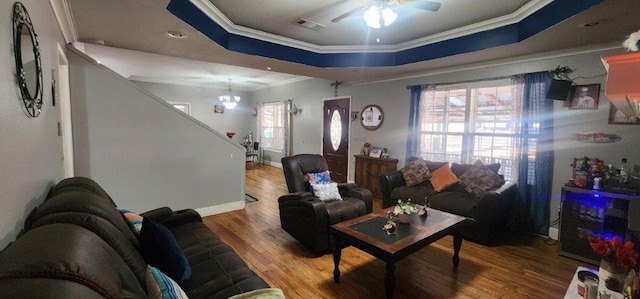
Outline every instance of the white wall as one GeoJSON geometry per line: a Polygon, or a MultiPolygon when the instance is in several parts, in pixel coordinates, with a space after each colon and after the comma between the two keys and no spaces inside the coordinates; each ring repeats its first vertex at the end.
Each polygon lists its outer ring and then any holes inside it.
{"type": "Polygon", "coordinates": [[[56,124],[60,116],[59,105],[52,108],[51,93],[51,70],[57,67],[57,43],[65,44],[48,1],[36,0],[21,0],[28,12],[33,23],[40,47],[44,87],[44,104],[42,113],[36,118],[31,118],[25,113],[15,79],[15,67],[13,55],[12,24],[13,1],[0,1],[0,25],[3,29],[0,33],[1,46],[0,51],[0,69],[3,73],[0,77],[0,188],[2,192],[0,198],[0,248],[4,248],[9,242],[14,240],[24,223],[24,219],[33,207],[41,203],[49,188],[63,177],[63,165],[61,159],[62,142],[57,135],[56,124]]]}
{"type": "Polygon", "coordinates": [[[190,86],[167,84],[133,81],[138,85],[164,100],[170,102],[183,102],[190,103],[191,115],[192,116],[213,129],[224,134],[228,131],[234,131],[237,135],[231,139],[237,142],[242,141],[242,138],[248,134],[251,129],[250,122],[247,121],[254,112],[250,102],[247,98],[247,93],[234,90],[234,95],[240,96],[241,100],[238,105],[233,109],[225,109],[223,113],[214,113],[214,105],[223,105],[218,99],[218,96],[229,93],[226,89],[218,89],[190,86]]]}
{"type": "MultiPolygon", "coordinates": [[[[586,156],[598,157],[608,163],[618,165],[622,157],[628,158],[630,165],[640,164],[640,154],[637,150],[640,146],[640,139],[637,138],[640,126],[618,125],[607,125],[609,102],[604,93],[606,78],[606,72],[600,58],[603,54],[623,52],[620,48],[578,54],[552,55],[536,58],[530,58],[526,61],[500,62],[494,66],[454,71],[395,81],[339,87],[339,95],[352,95],[352,110],[359,111],[368,104],[378,104],[385,112],[383,125],[377,131],[368,131],[361,127],[358,122],[352,122],[351,130],[351,155],[357,154],[360,148],[365,141],[375,145],[388,148],[391,157],[399,159],[399,168],[404,165],[406,146],[410,92],[406,87],[410,85],[443,83],[497,77],[523,73],[552,70],[559,66],[566,66],[576,71],[570,75],[576,84],[601,84],[601,90],[598,110],[568,110],[561,101],[554,101],[554,140],[555,162],[553,177],[553,196],[550,207],[551,220],[557,219],[561,187],[571,175],[573,158],[586,156]],[[594,131],[619,134],[623,141],[607,144],[582,143],[570,140],[571,133],[594,131]]],[[[301,153],[321,153],[321,129],[322,125],[321,108],[322,98],[333,96],[333,88],[329,81],[316,79],[267,89],[254,92],[251,97],[257,101],[275,98],[293,98],[298,106],[304,108],[304,113],[294,120],[295,131],[293,135],[294,154],[301,153]]],[[[351,157],[351,170],[348,177],[352,180],[354,175],[353,167],[355,163],[351,157]]]]}
{"type": "Polygon", "coordinates": [[[164,101],[119,75],[73,51],[68,51],[71,64],[71,85],[72,115],[74,130],[74,150],[76,157],[76,175],[91,177],[102,185],[120,207],[140,212],[164,206],[174,209],[190,208],[207,210],[211,214],[244,207],[244,183],[245,149],[225,136],[172,107],[164,101]]]}

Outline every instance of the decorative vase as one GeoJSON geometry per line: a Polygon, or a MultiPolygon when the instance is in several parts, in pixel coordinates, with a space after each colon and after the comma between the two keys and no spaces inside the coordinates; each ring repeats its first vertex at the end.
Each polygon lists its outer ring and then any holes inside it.
{"type": "Polygon", "coordinates": [[[621,292],[628,270],[628,269],[619,265],[613,260],[605,259],[601,259],[599,270],[599,277],[601,281],[603,281],[607,289],[617,292],[621,292]]]}
{"type": "Polygon", "coordinates": [[[409,214],[402,213],[398,215],[398,219],[400,223],[406,223],[404,224],[410,223],[411,215],[409,214]]]}

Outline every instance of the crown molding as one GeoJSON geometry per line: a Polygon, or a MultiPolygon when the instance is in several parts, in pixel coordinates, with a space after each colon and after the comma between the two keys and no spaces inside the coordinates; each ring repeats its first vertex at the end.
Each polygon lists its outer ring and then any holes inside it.
{"type": "Polygon", "coordinates": [[[528,63],[563,57],[586,54],[596,52],[618,50],[624,50],[620,43],[608,43],[605,44],[548,52],[522,56],[511,58],[486,61],[462,66],[458,66],[431,70],[427,72],[420,72],[391,78],[374,80],[367,80],[350,82],[350,85],[355,86],[374,84],[384,83],[418,78],[438,75],[459,72],[463,72],[515,64],[528,63]]]}
{"type": "Polygon", "coordinates": [[[73,18],[68,0],[50,0],[50,3],[59,26],[61,30],[66,43],[69,44],[78,41],[79,38],[73,18]]]}
{"type": "MultiPolygon", "coordinates": [[[[167,84],[185,86],[219,89],[227,89],[226,85],[222,87],[215,87],[210,83],[197,82],[193,82],[185,80],[181,80],[174,78],[164,78],[141,76],[129,76],[127,79],[132,81],[162,84],[167,84]]],[[[314,78],[303,76],[297,76],[297,77],[268,84],[262,87],[250,88],[233,88],[237,91],[250,92],[284,85],[308,80],[312,79],[314,78]]]]}
{"type": "Polygon", "coordinates": [[[502,27],[517,23],[523,20],[527,17],[554,1],[552,0],[535,0],[529,2],[518,10],[511,14],[476,23],[446,31],[396,45],[395,51],[401,51],[452,39],[469,35],[502,27]]]}
{"type": "Polygon", "coordinates": [[[554,1],[552,0],[533,0],[511,14],[480,22],[461,27],[402,43],[393,45],[338,46],[324,46],[305,42],[237,25],[230,20],[208,0],[190,0],[190,2],[216,23],[229,33],[268,42],[309,51],[321,54],[344,53],[349,53],[353,52],[362,53],[391,53],[401,51],[473,34],[517,23],[554,1]]]}

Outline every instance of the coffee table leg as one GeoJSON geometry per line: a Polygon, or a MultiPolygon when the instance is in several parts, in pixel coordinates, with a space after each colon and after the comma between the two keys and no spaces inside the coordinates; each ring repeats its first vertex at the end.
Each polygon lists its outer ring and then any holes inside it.
{"type": "Polygon", "coordinates": [[[339,242],[337,238],[336,239],[334,243],[333,253],[334,265],[334,280],[337,284],[339,282],[340,274],[339,265],[341,257],[342,244],[339,242]]]}
{"type": "Polygon", "coordinates": [[[458,235],[454,235],[453,238],[454,252],[453,259],[453,263],[454,269],[457,269],[459,262],[459,252],[461,247],[462,241],[462,237],[461,237],[458,235]]]}
{"type": "Polygon", "coordinates": [[[386,265],[385,284],[386,294],[386,298],[393,298],[394,291],[395,285],[395,264],[390,262],[389,261],[386,265]]]}

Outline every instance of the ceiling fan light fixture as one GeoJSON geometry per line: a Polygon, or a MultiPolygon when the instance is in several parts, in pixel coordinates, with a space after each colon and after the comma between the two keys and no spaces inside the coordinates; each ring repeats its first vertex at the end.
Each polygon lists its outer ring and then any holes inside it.
{"type": "Polygon", "coordinates": [[[381,28],[381,26],[390,26],[397,19],[398,15],[391,8],[387,7],[381,8],[375,5],[373,5],[365,11],[363,16],[366,23],[370,28],[377,29],[381,28]]]}
{"type": "Polygon", "coordinates": [[[380,28],[380,19],[381,17],[380,12],[377,6],[371,6],[370,8],[365,11],[363,16],[366,23],[369,27],[376,29],[380,28]]]}
{"type": "Polygon", "coordinates": [[[398,15],[390,8],[389,9],[388,7],[381,10],[382,19],[384,20],[384,26],[388,26],[392,24],[396,20],[398,15]]]}
{"type": "Polygon", "coordinates": [[[231,81],[229,78],[228,94],[219,96],[218,98],[227,109],[234,109],[240,101],[242,99],[238,96],[234,96],[232,93],[231,81]]]}

